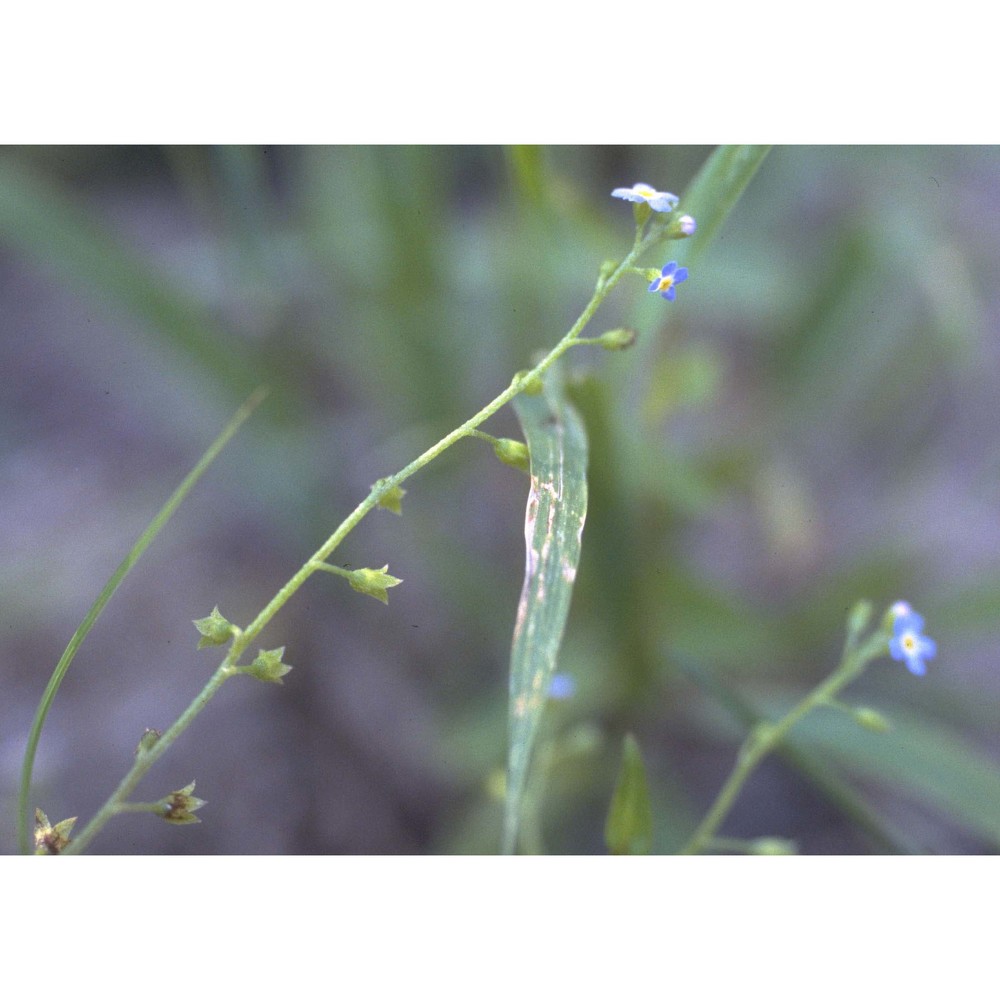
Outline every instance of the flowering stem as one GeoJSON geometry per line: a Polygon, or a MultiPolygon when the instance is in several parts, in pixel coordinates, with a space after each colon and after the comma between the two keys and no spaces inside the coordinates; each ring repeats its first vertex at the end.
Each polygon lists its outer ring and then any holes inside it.
{"type": "Polygon", "coordinates": [[[109,798],[82,831],[72,839],[62,854],[82,853],[105,824],[114,816],[123,811],[130,811],[126,800],[150,768],[189,726],[200,713],[226,680],[237,672],[236,668],[232,665],[237,656],[234,646],[203,689],[171,727],[164,732],[153,746],[138,756],[135,763],[109,798]]]}
{"type": "Polygon", "coordinates": [[[863,672],[868,663],[887,652],[888,633],[879,629],[861,647],[847,648],[838,668],[780,720],[776,723],[763,723],[754,727],[739,750],[735,767],[705,817],[679,853],[685,855],[701,853],[715,840],[714,834],[732,807],[744,784],[765,756],[777,747],[785,738],[794,725],[812,710],[833,704],[840,690],[863,672]]]}
{"type": "Polygon", "coordinates": [[[363,518],[378,505],[380,499],[420,470],[461,439],[476,434],[476,429],[534,381],[538,380],[563,354],[580,342],[579,337],[603,301],[626,273],[631,273],[638,258],[653,246],[668,239],[662,228],[644,236],[644,226],[637,229],[632,248],[624,260],[599,281],[589,302],[573,325],[556,345],[529,371],[513,379],[509,386],[479,411],[395,474],[378,481],[364,500],[351,512],[322,545],[280,589],[249,625],[234,637],[229,652],[203,689],[182,714],[160,737],[152,747],[140,754],[117,788],[92,819],[61,853],[81,853],[110,819],[118,813],[133,809],[126,801],[145,774],[197,717],[227,679],[239,672],[238,663],[243,652],[314,572],[320,570],[338,573],[340,569],[325,562],[363,518]]]}
{"type": "MultiPolygon", "coordinates": [[[[163,807],[162,802],[146,803],[122,802],[116,808],[116,813],[135,813],[144,812],[157,813],[161,812],[163,807]]],[[[69,853],[68,850],[62,853],[69,853]]]]}

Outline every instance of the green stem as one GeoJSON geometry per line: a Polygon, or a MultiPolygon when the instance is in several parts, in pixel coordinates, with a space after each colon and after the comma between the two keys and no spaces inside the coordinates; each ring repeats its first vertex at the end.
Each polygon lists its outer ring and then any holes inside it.
{"type": "Polygon", "coordinates": [[[157,514],[111,577],[75,632],[63,653],[44,691],[29,734],[22,769],[18,801],[18,840],[21,853],[30,853],[31,825],[30,795],[34,761],[43,726],[52,703],[80,645],[125,577],[170,518],[191,489],[268,392],[262,387],[255,391],[241,407],[157,514]]]}
{"type": "Polygon", "coordinates": [[[795,724],[811,711],[821,706],[829,706],[838,692],[859,675],[870,661],[886,652],[887,635],[877,631],[866,644],[847,653],[836,670],[782,718],[776,723],[763,723],[753,729],[740,748],[735,766],[712,806],[687,843],[680,851],[681,855],[697,854],[703,851],[730,810],[743,786],[765,756],[781,743],[795,724]]]}
{"type": "Polygon", "coordinates": [[[162,802],[146,803],[120,802],[116,809],[116,814],[127,813],[138,813],[142,812],[157,813],[161,812],[163,808],[162,802]]]}
{"type": "Polygon", "coordinates": [[[526,384],[541,377],[558,359],[577,343],[577,339],[603,301],[624,275],[632,270],[637,259],[650,248],[666,239],[666,233],[661,230],[644,237],[640,226],[629,254],[608,276],[599,282],[589,303],[561,340],[527,373],[514,379],[508,387],[474,415],[392,476],[379,480],[368,495],[344,520],[323,544],[281,588],[250,624],[233,640],[229,653],[203,689],[185,711],[148,751],[139,756],[119,785],[86,827],[70,843],[62,853],[67,854],[81,853],[110,819],[118,812],[143,777],[200,713],[226,680],[238,672],[237,664],[242,653],[313,573],[319,569],[329,569],[332,564],[322,565],[365,516],[376,507],[385,493],[400,485],[458,441],[473,434],[479,426],[521,392],[526,384]]]}
{"type": "Polygon", "coordinates": [[[231,651],[204,688],[182,714],[148,751],[143,752],[112,794],[83,830],[74,837],[62,853],[67,854],[83,853],[96,835],[111,818],[124,810],[127,799],[150,768],[191,724],[226,680],[237,672],[232,663],[235,654],[231,651]]]}
{"type": "Polygon", "coordinates": [[[334,564],[322,562],[316,564],[314,568],[318,570],[341,576],[350,579],[352,571],[334,564]]]}

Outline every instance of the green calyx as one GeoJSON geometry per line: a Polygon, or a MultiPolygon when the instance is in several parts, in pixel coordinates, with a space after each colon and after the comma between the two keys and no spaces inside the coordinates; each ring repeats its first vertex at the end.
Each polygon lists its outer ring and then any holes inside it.
{"type": "Polygon", "coordinates": [[[233,636],[238,635],[239,629],[222,616],[217,605],[210,615],[204,618],[192,621],[196,628],[202,636],[198,643],[197,649],[226,644],[233,636]]]}

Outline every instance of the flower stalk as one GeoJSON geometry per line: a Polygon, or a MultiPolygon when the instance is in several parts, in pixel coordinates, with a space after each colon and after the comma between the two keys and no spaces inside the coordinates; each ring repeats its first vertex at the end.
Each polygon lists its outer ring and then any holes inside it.
{"type": "MultiPolygon", "coordinates": [[[[889,653],[898,660],[907,659],[907,666],[914,672],[911,660],[919,654],[922,658],[931,658],[936,650],[933,640],[921,635],[924,620],[901,601],[888,611],[879,628],[863,643],[859,644],[859,610],[867,612],[866,606],[860,604],[849,620],[848,636],[841,662],[834,672],[776,723],[760,723],[751,730],[738,752],[735,766],[706,815],[679,853],[689,855],[707,852],[721,842],[715,835],[749,777],[765,757],[782,743],[790,731],[802,718],[815,709],[824,707],[842,709],[848,708],[836,699],[839,692],[862,673],[870,662],[889,653]]],[[[862,727],[886,729],[888,724],[879,714],[869,709],[851,710],[862,727]]]]}
{"type": "MultiPolygon", "coordinates": [[[[232,626],[231,646],[226,656],[201,691],[173,724],[147,749],[137,756],[131,768],[111,795],[77,837],[73,838],[61,853],[82,853],[114,815],[135,809],[129,798],[147,772],[200,714],[226,681],[237,674],[249,672],[238,664],[243,653],[305,582],[318,570],[338,572],[327,561],[344,540],[371,511],[382,505],[397,503],[403,493],[402,484],[460,440],[474,435],[478,427],[522,392],[532,392],[540,385],[543,375],[572,347],[585,342],[580,336],[604,300],[625,274],[633,272],[641,256],[654,246],[671,238],[669,231],[662,226],[646,231],[647,217],[637,222],[632,248],[621,262],[602,266],[600,277],[591,298],[573,325],[533,368],[518,373],[507,387],[476,413],[397,472],[375,483],[368,494],[341,523],[319,548],[281,588],[245,629],[232,626]]],[[[677,197],[654,191],[648,204],[658,211],[673,210],[677,197]],[[652,203],[657,195],[663,195],[661,209],[652,203]]],[[[200,620],[206,630],[221,633],[222,626],[210,620],[200,620]]]]}

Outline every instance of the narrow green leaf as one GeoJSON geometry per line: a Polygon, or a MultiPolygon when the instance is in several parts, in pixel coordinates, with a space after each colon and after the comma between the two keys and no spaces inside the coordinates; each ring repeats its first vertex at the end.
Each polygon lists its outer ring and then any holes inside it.
{"type": "Polygon", "coordinates": [[[140,320],[143,327],[159,333],[237,397],[246,397],[256,382],[245,348],[215,325],[205,308],[142,262],[141,257],[121,244],[84,209],[77,204],[57,184],[29,172],[12,157],[0,157],[0,241],[27,254],[43,266],[52,270],[101,303],[118,307],[140,320]]]}
{"type": "Polygon", "coordinates": [[[582,421],[564,396],[557,370],[553,369],[546,375],[544,395],[516,397],[513,404],[530,451],[531,481],[525,520],[526,568],[513,635],[510,672],[508,772],[503,841],[505,854],[516,850],[521,808],[532,753],[563,634],[578,564],[587,504],[587,439],[582,421]]]}
{"type": "MultiPolygon", "coordinates": [[[[716,148],[681,194],[679,212],[692,215],[697,223],[697,230],[690,238],[668,242],[661,257],[651,261],[658,266],[671,260],[692,269],[690,284],[683,287],[678,296],[686,299],[700,279],[696,266],[726,221],[771,148],[767,146],[725,145],[716,148]]],[[[665,364],[659,357],[662,345],[659,337],[642,336],[637,343],[630,368],[620,367],[619,384],[613,388],[613,399],[625,395],[646,399],[647,412],[652,408],[653,412],[675,393],[678,361],[672,351],[665,364]]],[[[665,323],[671,312],[664,312],[664,303],[659,297],[646,295],[636,299],[630,322],[638,329],[665,323]]],[[[613,429],[616,449],[635,446],[634,414],[626,408],[620,408],[613,429]]],[[[649,463],[645,461],[626,466],[626,474],[634,480],[640,474],[632,470],[645,468],[649,463]]],[[[697,494],[699,489],[690,499],[697,503],[697,494]]],[[[671,479],[677,480],[678,468],[671,479]]]]}
{"type": "MultiPolygon", "coordinates": [[[[800,772],[831,805],[865,832],[879,852],[904,854],[919,853],[919,848],[905,832],[881,818],[844,778],[829,755],[807,748],[804,742],[794,737],[809,720],[808,715],[792,732],[790,740],[776,748],[775,754],[800,772]]],[[[769,706],[768,715],[761,714],[735,690],[725,686],[709,671],[692,661],[684,663],[683,671],[708,697],[721,706],[737,721],[744,732],[769,718],[778,718],[793,707],[791,701],[769,706]]],[[[852,727],[849,735],[853,735],[856,727],[852,727]]]]}
{"type": "Polygon", "coordinates": [[[652,812],[644,766],[638,743],[630,733],[623,739],[623,756],[617,783],[613,794],[605,827],[605,841],[609,851],[616,855],[635,855],[648,854],[651,848],[653,835],[652,812]]]}
{"type": "Polygon", "coordinates": [[[862,729],[847,715],[837,712],[818,712],[810,714],[797,725],[789,738],[795,743],[810,745],[866,779],[901,790],[935,808],[960,826],[985,840],[995,848],[1000,848],[1000,767],[963,741],[955,731],[914,716],[904,716],[891,709],[882,708],[892,727],[888,733],[875,733],[862,729]]]}
{"type": "Polygon", "coordinates": [[[697,259],[712,240],[725,221],[771,148],[765,145],[722,145],[714,151],[682,194],[680,210],[693,216],[697,222],[697,232],[690,238],[678,244],[678,260],[689,262],[697,259]]]}
{"type": "Polygon", "coordinates": [[[544,151],[541,146],[523,145],[512,145],[505,150],[516,191],[529,202],[538,204],[542,199],[545,183],[544,151]]]}
{"type": "Polygon", "coordinates": [[[261,387],[241,407],[157,514],[108,581],[70,640],[55,668],[41,699],[29,736],[22,768],[18,805],[18,828],[19,848],[22,853],[29,853],[31,819],[29,812],[31,781],[36,750],[49,709],[79,647],[97,620],[110,598],[198,480],[265,396],[267,391],[261,387]]]}

